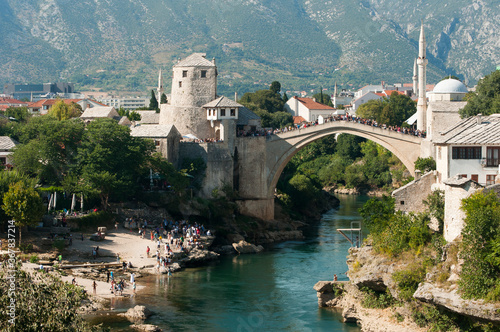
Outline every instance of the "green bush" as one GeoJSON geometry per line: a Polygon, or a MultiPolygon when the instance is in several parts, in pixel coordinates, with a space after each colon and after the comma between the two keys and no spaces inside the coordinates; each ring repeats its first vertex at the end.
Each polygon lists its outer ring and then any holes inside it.
{"type": "Polygon", "coordinates": [[[388,307],[392,305],[396,302],[390,293],[388,289],[384,292],[377,292],[364,286],[361,290],[363,293],[362,306],[366,308],[370,308],[383,309],[388,307]]]}
{"type": "Polygon", "coordinates": [[[407,269],[395,272],[392,276],[393,279],[396,283],[399,293],[399,298],[404,301],[410,301],[413,299],[413,295],[417,289],[420,282],[424,281],[426,270],[424,266],[420,264],[410,264],[407,269]]]}
{"type": "Polygon", "coordinates": [[[460,275],[459,288],[464,298],[486,298],[491,291],[490,298],[497,298],[495,289],[500,280],[500,260],[495,259],[498,246],[497,245],[500,234],[500,203],[494,192],[485,195],[483,192],[478,192],[463,200],[462,207],[466,213],[465,224],[462,234],[463,238],[460,249],[460,255],[464,260],[460,275]]]}
{"type": "Polygon", "coordinates": [[[37,255],[32,255],[29,260],[31,264],[32,263],[36,263],[40,260],[39,259],[37,255]]]}

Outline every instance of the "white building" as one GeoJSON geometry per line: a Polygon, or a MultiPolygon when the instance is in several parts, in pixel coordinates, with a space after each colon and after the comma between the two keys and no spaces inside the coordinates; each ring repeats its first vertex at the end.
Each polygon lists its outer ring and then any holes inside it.
{"type": "Polygon", "coordinates": [[[150,99],[146,97],[115,97],[111,96],[111,97],[100,98],[98,101],[108,106],[114,107],[116,109],[122,108],[126,110],[135,110],[140,108],[149,107],[150,99]]]}
{"type": "Polygon", "coordinates": [[[5,167],[6,165],[10,165],[12,164],[11,155],[13,152],[13,148],[19,143],[13,139],[7,136],[0,136],[0,165],[1,167],[5,167]]]}
{"type": "Polygon", "coordinates": [[[285,110],[289,112],[294,116],[300,116],[308,122],[312,122],[317,121],[320,115],[324,118],[334,114],[337,110],[335,108],[319,103],[314,99],[308,98],[304,98],[295,96],[289,99],[284,106],[285,110]]]}
{"type": "Polygon", "coordinates": [[[467,178],[475,181],[484,186],[494,184],[500,162],[500,113],[488,116],[482,116],[480,115],[463,119],[434,139],[434,143],[436,148],[436,166],[438,173],[439,179],[444,180],[458,175],[462,178],[467,178]]]}

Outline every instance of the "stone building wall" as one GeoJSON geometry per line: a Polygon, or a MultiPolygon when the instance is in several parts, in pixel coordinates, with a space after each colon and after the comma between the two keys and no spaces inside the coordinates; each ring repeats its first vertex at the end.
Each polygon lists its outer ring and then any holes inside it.
{"type": "Polygon", "coordinates": [[[444,231],[443,235],[446,241],[450,242],[459,237],[464,226],[465,212],[461,209],[462,203],[462,199],[469,197],[473,193],[482,187],[473,181],[464,179],[463,183],[459,184],[445,182],[445,208],[444,231]]]}
{"type": "Polygon", "coordinates": [[[200,107],[178,107],[167,104],[162,104],[160,107],[160,124],[168,125],[173,124],[178,130],[182,136],[189,134],[193,135],[200,139],[215,138],[215,129],[210,126],[210,123],[207,119],[206,112],[200,107]]]}
{"type": "Polygon", "coordinates": [[[395,199],[395,207],[397,211],[412,212],[422,212],[425,208],[423,202],[431,192],[431,186],[437,182],[437,173],[434,171],[425,174],[418,179],[413,181],[402,187],[394,191],[392,195],[395,199]]]}

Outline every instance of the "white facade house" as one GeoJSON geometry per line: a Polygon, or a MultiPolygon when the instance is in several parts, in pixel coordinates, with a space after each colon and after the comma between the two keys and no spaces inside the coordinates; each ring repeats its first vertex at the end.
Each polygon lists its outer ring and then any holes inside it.
{"type": "Polygon", "coordinates": [[[149,98],[145,97],[107,97],[97,100],[100,102],[108,106],[115,107],[116,110],[122,108],[126,110],[135,110],[141,108],[148,107],[150,102],[149,98]]]}
{"type": "Polygon", "coordinates": [[[473,180],[484,186],[494,184],[495,178],[498,173],[500,162],[500,114],[495,114],[488,116],[482,116],[480,115],[463,119],[433,140],[436,147],[436,165],[439,177],[443,181],[449,178],[457,176],[473,180]]]}
{"type": "Polygon", "coordinates": [[[13,152],[13,148],[19,143],[13,139],[7,136],[0,136],[0,165],[2,168],[8,165],[12,164],[11,155],[13,152]]]}
{"type": "Polygon", "coordinates": [[[355,112],[359,106],[371,100],[379,100],[383,99],[385,95],[381,93],[371,92],[369,92],[352,101],[351,106],[352,104],[352,111],[355,112]]]}
{"type": "Polygon", "coordinates": [[[290,112],[294,116],[300,116],[308,122],[314,122],[318,120],[319,116],[326,118],[333,114],[337,111],[335,108],[316,102],[315,99],[307,98],[303,98],[295,96],[287,101],[284,107],[286,111],[290,112]]]}

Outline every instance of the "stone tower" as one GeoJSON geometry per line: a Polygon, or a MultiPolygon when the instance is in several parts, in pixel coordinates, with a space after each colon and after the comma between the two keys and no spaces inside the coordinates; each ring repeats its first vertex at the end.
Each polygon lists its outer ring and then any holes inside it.
{"type": "Polygon", "coordinates": [[[177,128],[182,135],[191,134],[201,139],[216,137],[214,130],[210,125],[205,112],[202,106],[217,98],[216,97],[217,79],[217,68],[215,64],[215,60],[209,61],[204,53],[195,53],[173,65],[172,88],[169,104],[160,105],[160,124],[173,125],[177,128]]]}
{"type": "Polygon", "coordinates": [[[424,31],[423,20],[422,22],[419,41],[419,55],[417,60],[418,70],[418,92],[417,115],[417,129],[422,131],[426,130],[426,115],[427,111],[426,88],[426,66],[428,62],[426,55],[426,43],[424,31]]]}

